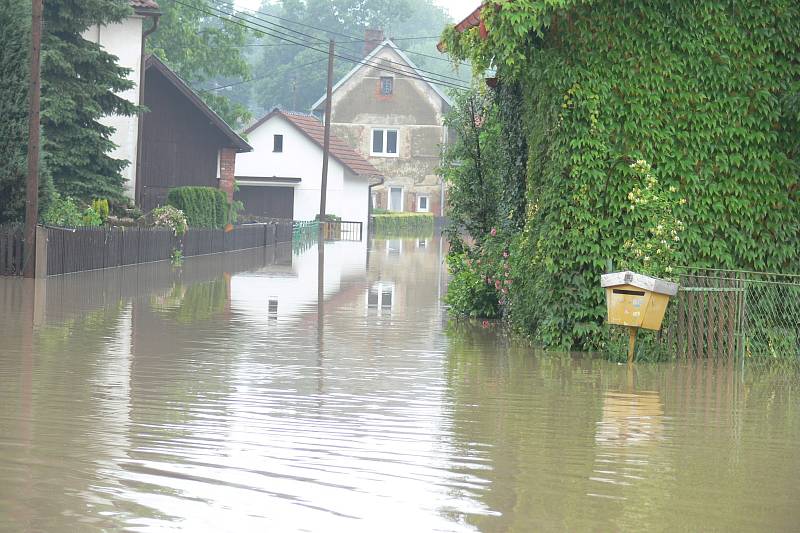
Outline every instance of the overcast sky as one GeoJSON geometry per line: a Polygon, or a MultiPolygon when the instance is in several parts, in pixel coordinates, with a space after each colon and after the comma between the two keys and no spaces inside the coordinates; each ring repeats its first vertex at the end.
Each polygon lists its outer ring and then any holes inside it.
{"type": "Polygon", "coordinates": [[[435,0],[435,3],[449,10],[451,15],[455,21],[460,21],[473,11],[480,3],[480,0],[435,0]]]}
{"type": "MultiPolygon", "coordinates": [[[[481,0],[434,0],[435,3],[443,7],[449,11],[454,21],[460,21],[470,13],[480,4],[481,0]]],[[[241,8],[257,10],[261,4],[261,0],[235,0],[236,5],[241,8]]]]}

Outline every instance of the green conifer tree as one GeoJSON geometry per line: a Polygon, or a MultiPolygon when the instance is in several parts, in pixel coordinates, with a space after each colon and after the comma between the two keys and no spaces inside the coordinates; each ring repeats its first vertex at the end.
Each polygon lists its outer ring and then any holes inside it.
{"type": "Polygon", "coordinates": [[[116,58],[98,45],[83,38],[82,34],[95,24],[106,24],[121,21],[132,13],[127,0],[46,0],[44,10],[45,28],[42,49],[42,117],[44,159],[56,189],[62,194],[89,201],[93,198],[122,199],[124,179],[120,172],[129,162],[111,157],[109,152],[115,147],[110,138],[114,128],[103,125],[99,120],[106,115],[134,115],[137,111],[137,106],[116,95],[134,86],[126,77],[128,70],[119,66],[116,58]]]}
{"type": "Polygon", "coordinates": [[[0,224],[19,221],[24,217],[27,128],[28,107],[27,91],[28,73],[29,21],[30,13],[26,6],[18,0],[0,0],[0,118],[0,188],[0,224]]]}

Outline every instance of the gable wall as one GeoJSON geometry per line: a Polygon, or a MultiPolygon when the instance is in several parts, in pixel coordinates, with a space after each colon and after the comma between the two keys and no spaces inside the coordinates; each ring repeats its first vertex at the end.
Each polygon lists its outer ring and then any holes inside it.
{"type": "Polygon", "coordinates": [[[141,205],[146,210],[163,203],[169,189],[180,186],[205,186],[218,187],[220,149],[230,145],[229,140],[212,125],[204,114],[199,110],[158,71],[151,67],[147,72],[144,95],[144,103],[148,109],[143,118],[142,136],[141,205]]]}
{"type": "MultiPolygon", "coordinates": [[[[82,36],[87,40],[99,44],[109,53],[119,57],[118,64],[122,67],[130,69],[127,78],[135,83],[134,87],[117,95],[135,104],[140,103],[140,87],[143,17],[133,15],[119,23],[90,27],[82,36]]],[[[115,128],[110,138],[116,146],[111,153],[111,157],[129,161],[129,165],[121,171],[125,181],[125,192],[132,200],[135,195],[136,181],[138,126],[138,116],[113,116],[102,117],[101,124],[115,128]]]]}
{"type": "MultiPolygon", "coordinates": [[[[405,211],[413,211],[416,207],[416,196],[423,194],[430,197],[431,203],[439,206],[441,202],[441,180],[437,172],[441,162],[441,148],[446,138],[443,122],[448,106],[438,94],[425,82],[406,75],[367,66],[361,68],[334,92],[331,123],[333,133],[347,142],[372,163],[385,177],[385,185],[373,189],[381,197],[386,196],[389,186],[403,187],[405,211]],[[372,130],[377,127],[388,127],[398,130],[399,144],[399,157],[371,157],[372,130]],[[382,75],[392,76],[394,80],[394,90],[392,96],[387,97],[380,94],[380,79],[382,75]]],[[[374,63],[384,62],[385,67],[393,70],[404,69],[398,63],[405,64],[403,58],[387,45],[369,62],[374,63]]]]}

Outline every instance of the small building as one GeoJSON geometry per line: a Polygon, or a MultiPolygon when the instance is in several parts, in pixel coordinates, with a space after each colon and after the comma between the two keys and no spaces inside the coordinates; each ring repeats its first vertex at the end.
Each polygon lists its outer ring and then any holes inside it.
{"type": "MultiPolygon", "coordinates": [[[[252,153],[238,153],[236,164],[237,200],[243,201],[245,214],[263,217],[313,221],[319,212],[321,189],[324,136],[324,126],[317,118],[311,115],[283,111],[275,109],[248,128],[245,133],[253,147],[252,153]]],[[[326,213],[348,221],[368,222],[370,185],[378,182],[381,174],[373,165],[336,136],[331,134],[326,207],[326,213]]]]}
{"type": "MultiPolygon", "coordinates": [[[[331,127],[333,132],[366,158],[385,176],[385,184],[374,188],[371,201],[374,208],[411,212],[430,212],[440,217],[443,213],[445,190],[439,172],[443,147],[448,141],[447,129],[444,124],[444,118],[451,106],[449,98],[420,71],[409,57],[390,40],[382,40],[382,33],[378,41],[368,35],[366,41],[371,49],[363,60],[333,87],[331,127]]],[[[324,94],[312,107],[312,113],[318,117],[324,114],[326,99],[324,94]]]]}
{"type": "Polygon", "coordinates": [[[136,204],[146,211],[165,203],[169,189],[181,186],[204,186],[217,187],[227,192],[229,199],[233,199],[236,154],[251,151],[252,147],[241,137],[220,117],[182,80],[161,61],[153,55],[146,58],[143,102],[148,110],[142,115],[141,154],[136,183],[136,204]]]}
{"type": "MultiPolygon", "coordinates": [[[[117,57],[119,66],[129,69],[128,78],[135,86],[117,95],[139,106],[142,102],[142,84],[144,57],[144,45],[146,37],[157,28],[160,11],[159,5],[153,0],[129,0],[133,13],[124,20],[108,25],[93,25],[82,34],[83,38],[100,45],[108,52],[117,57]]],[[[110,139],[116,147],[109,154],[114,158],[130,162],[121,172],[125,180],[125,192],[131,199],[135,198],[139,141],[139,116],[106,116],[101,120],[102,124],[115,128],[110,139]]]]}

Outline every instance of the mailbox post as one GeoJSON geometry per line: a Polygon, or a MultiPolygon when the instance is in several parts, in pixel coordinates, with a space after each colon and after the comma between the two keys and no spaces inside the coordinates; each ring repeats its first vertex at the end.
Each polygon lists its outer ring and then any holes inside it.
{"type": "Polygon", "coordinates": [[[605,274],[601,276],[601,286],[605,289],[609,324],[626,326],[629,331],[629,340],[628,361],[633,363],[636,336],[640,328],[652,330],[660,330],[667,306],[671,297],[677,295],[678,285],[672,282],[628,271],[605,274]]]}

